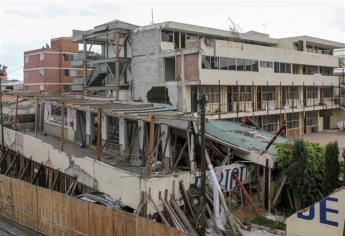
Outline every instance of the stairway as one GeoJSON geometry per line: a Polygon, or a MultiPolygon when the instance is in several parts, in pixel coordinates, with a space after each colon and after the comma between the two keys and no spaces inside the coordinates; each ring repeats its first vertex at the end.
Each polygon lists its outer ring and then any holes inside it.
{"type": "Polygon", "coordinates": [[[119,147],[119,137],[118,128],[114,126],[110,126],[110,129],[109,136],[105,144],[104,143],[105,147],[106,150],[111,152],[118,153],[119,147]]]}
{"type": "Polygon", "coordinates": [[[96,68],[93,71],[88,82],[88,86],[100,86],[104,85],[104,80],[106,77],[108,73],[107,65],[105,64],[97,64],[96,68]]]}

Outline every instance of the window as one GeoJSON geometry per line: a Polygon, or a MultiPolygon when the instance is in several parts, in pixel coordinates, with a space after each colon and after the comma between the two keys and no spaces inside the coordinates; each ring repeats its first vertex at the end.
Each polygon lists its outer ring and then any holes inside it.
{"type": "Polygon", "coordinates": [[[219,87],[217,86],[200,86],[200,91],[199,89],[200,94],[207,94],[208,98],[208,103],[219,103],[219,87]]]}
{"type": "Polygon", "coordinates": [[[211,69],[211,57],[209,56],[202,56],[202,68],[205,69],[211,69]]]}
{"type": "Polygon", "coordinates": [[[27,79],[29,75],[29,72],[25,71],[24,72],[24,79],[27,79]]]}
{"type": "Polygon", "coordinates": [[[66,61],[72,61],[73,57],[73,54],[63,54],[63,60],[66,61]]]}
{"type": "Polygon", "coordinates": [[[279,63],[278,62],[274,62],[274,71],[275,73],[279,73],[279,63]]]}
{"type": "Polygon", "coordinates": [[[243,59],[237,59],[237,71],[244,71],[245,60],[243,59]]]}
{"type": "Polygon", "coordinates": [[[262,100],[266,101],[271,100],[275,100],[276,95],[275,92],[275,87],[271,86],[264,86],[266,87],[262,87],[262,100]]]}
{"type": "Polygon", "coordinates": [[[70,76],[74,76],[72,77],[77,76],[77,71],[75,69],[71,69],[70,72],[70,76]]]}
{"type": "Polygon", "coordinates": [[[64,76],[69,76],[70,75],[69,70],[70,69],[64,69],[63,72],[64,76]]]}
{"type": "Polygon", "coordinates": [[[318,111],[309,111],[311,112],[306,112],[306,125],[309,127],[313,127],[318,126],[318,111]]]}
{"type": "Polygon", "coordinates": [[[63,91],[66,92],[70,92],[70,85],[63,85],[63,91]]]}
{"type": "Polygon", "coordinates": [[[237,102],[238,101],[251,101],[252,99],[252,95],[251,86],[240,86],[240,96],[238,99],[238,88],[234,87],[233,93],[235,101],[237,102]]]}
{"type": "Polygon", "coordinates": [[[299,92],[298,87],[291,87],[293,86],[289,87],[289,99],[299,99],[299,92]]]}
{"type": "Polygon", "coordinates": [[[251,60],[252,67],[252,71],[258,72],[259,68],[258,70],[258,61],[256,60],[251,60]]]}
{"type": "Polygon", "coordinates": [[[251,60],[246,59],[244,60],[245,62],[245,71],[252,71],[251,60]]]}
{"type": "Polygon", "coordinates": [[[318,88],[316,87],[306,87],[306,97],[309,98],[318,98],[318,88]]]}
{"type": "Polygon", "coordinates": [[[248,71],[254,71],[258,72],[258,68],[259,64],[258,65],[258,60],[242,59],[238,59],[222,57],[202,56],[202,68],[205,69],[216,69],[227,70],[248,71]]]}
{"type": "Polygon", "coordinates": [[[38,73],[40,77],[41,75],[41,77],[45,75],[45,73],[44,69],[40,68],[42,69],[38,69],[38,73]]]}
{"type": "Polygon", "coordinates": [[[297,65],[293,64],[293,74],[299,74],[299,65],[297,65]]]}
{"type": "Polygon", "coordinates": [[[29,56],[24,56],[24,59],[25,63],[29,63],[29,56]]]}
{"type": "Polygon", "coordinates": [[[310,66],[306,65],[308,66],[304,66],[304,74],[308,75],[312,75],[317,73],[318,71],[317,72],[317,67],[315,66],[310,66]]]}
{"type": "Polygon", "coordinates": [[[299,113],[288,113],[287,116],[287,127],[288,129],[299,128],[299,113]]]}
{"type": "Polygon", "coordinates": [[[260,61],[260,67],[265,68],[273,68],[273,63],[270,61],[260,61]]]}
{"type": "Polygon", "coordinates": [[[236,59],[233,58],[229,58],[229,69],[232,70],[236,70],[236,59]]]}
{"type": "Polygon", "coordinates": [[[262,119],[262,129],[267,132],[273,132],[278,131],[278,117],[276,116],[263,116],[262,119]]]}
{"type": "Polygon", "coordinates": [[[333,88],[331,87],[326,87],[328,88],[323,88],[323,97],[326,98],[332,98],[333,96],[333,88]]]}
{"type": "Polygon", "coordinates": [[[161,41],[164,42],[173,42],[173,32],[171,31],[162,31],[161,34],[161,41]]]}
{"type": "Polygon", "coordinates": [[[218,59],[220,58],[216,57],[211,57],[211,69],[219,69],[219,60],[218,59]]]}
{"type": "Polygon", "coordinates": [[[277,73],[291,73],[291,64],[289,63],[274,62],[274,72],[277,73]]]}
{"type": "Polygon", "coordinates": [[[44,53],[40,53],[39,56],[40,61],[44,61],[44,53]]]}
{"type": "Polygon", "coordinates": [[[320,67],[320,71],[322,75],[331,76],[333,75],[333,68],[329,67],[320,67]]]}
{"type": "Polygon", "coordinates": [[[187,34],[186,37],[186,41],[187,43],[191,43],[197,41],[198,39],[197,40],[197,35],[191,34],[187,34]]]}
{"type": "MultiPolygon", "coordinates": [[[[49,116],[49,120],[58,124],[61,124],[61,107],[59,106],[51,105],[51,112],[49,116]]],[[[65,126],[67,123],[67,109],[65,106],[64,111],[64,116],[65,126]]]]}
{"type": "Polygon", "coordinates": [[[284,73],[291,73],[291,64],[289,63],[287,63],[285,64],[286,68],[286,72],[284,73]]]}
{"type": "Polygon", "coordinates": [[[228,62],[228,58],[223,57],[219,57],[219,69],[224,70],[228,70],[229,68],[228,62]]]}

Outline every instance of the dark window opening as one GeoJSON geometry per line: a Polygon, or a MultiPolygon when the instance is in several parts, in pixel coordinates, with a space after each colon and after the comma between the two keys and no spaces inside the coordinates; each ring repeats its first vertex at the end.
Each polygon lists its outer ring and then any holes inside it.
{"type": "Polygon", "coordinates": [[[161,34],[161,41],[166,42],[173,42],[173,32],[171,31],[162,31],[161,34]]]}
{"type": "Polygon", "coordinates": [[[230,58],[229,59],[229,69],[232,70],[236,70],[236,59],[230,58]]]}
{"type": "Polygon", "coordinates": [[[223,57],[219,57],[219,69],[224,70],[228,70],[229,68],[228,62],[228,58],[223,57]]]}
{"type": "Polygon", "coordinates": [[[245,60],[243,59],[237,59],[237,71],[244,71],[245,60]]]}

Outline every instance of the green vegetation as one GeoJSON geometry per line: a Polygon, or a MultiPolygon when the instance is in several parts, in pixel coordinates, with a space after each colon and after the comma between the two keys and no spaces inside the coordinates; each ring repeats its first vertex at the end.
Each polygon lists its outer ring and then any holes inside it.
{"type": "Polygon", "coordinates": [[[343,148],[342,153],[343,160],[342,167],[342,174],[343,182],[343,186],[345,186],[345,148],[343,148]]]}
{"type": "Polygon", "coordinates": [[[277,221],[272,220],[267,218],[263,216],[257,216],[257,217],[249,221],[250,223],[259,225],[267,227],[272,229],[285,230],[286,228],[286,227],[285,223],[277,221]]]}
{"type": "Polygon", "coordinates": [[[287,143],[285,144],[280,144],[277,146],[278,156],[277,160],[278,164],[278,168],[286,174],[288,179],[287,181],[287,185],[295,197],[295,204],[298,209],[306,207],[317,201],[322,199],[324,172],[324,156],[325,152],[323,147],[321,145],[307,142],[300,140],[296,140],[293,145],[287,143]]]}
{"type": "Polygon", "coordinates": [[[340,165],[338,160],[339,156],[339,152],[338,143],[334,142],[335,143],[331,143],[327,144],[326,148],[325,157],[325,175],[323,183],[324,190],[324,194],[327,195],[332,192],[332,191],[338,187],[339,178],[340,170],[340,165]]]}

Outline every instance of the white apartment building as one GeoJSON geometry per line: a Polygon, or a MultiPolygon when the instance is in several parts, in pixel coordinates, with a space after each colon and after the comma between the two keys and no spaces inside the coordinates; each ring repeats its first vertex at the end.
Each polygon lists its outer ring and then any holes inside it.
{"type": "MultiPolygon", "coordinates": [[[[98,62],[115,75],[103,76],[113,82],[99,82],[99,86],[89,86],[87,90],[115,90],[119,99],[139,99],[144,101],[169,103],[186,112],[198,112],[197,101],[201,93],[206,93],[208,97],[207,113],[209,119],[239,119],[243,117],[250,117],[266,131],[272,132],[277,131],[284,121],[287,125],[286,137],[292,137],[336,127],[336,123],[345,118],[345,112],[341,108],[341,97],[345,92],[339,75],[334,75],[334,69],[342,66],[340,59],[334,52],[339,49],[345,48],[345,44],[307,36],[302,36],[276,39],[262,33],[251,31],[242,34],[223,30],[175,22],[166,22],[139,27],[117,20],[86,31],[74,31],[74,40],[85,45],[97,42],[101,45],[103,58],[98,62]],[[120,69],[115,69],[117,60],[120,69]],[[114,86],[107,87],[107,83],[114,86]]],[[[96,61],[87,59],[82,62],[85,69],[96,61]]],[[[89,81],[95,81],[96,74],[92,73],[89,81]]]]}

